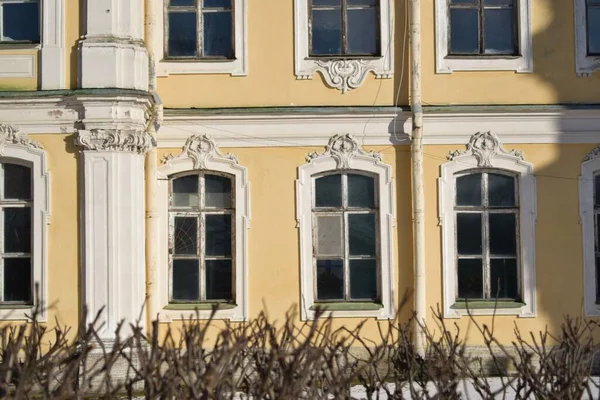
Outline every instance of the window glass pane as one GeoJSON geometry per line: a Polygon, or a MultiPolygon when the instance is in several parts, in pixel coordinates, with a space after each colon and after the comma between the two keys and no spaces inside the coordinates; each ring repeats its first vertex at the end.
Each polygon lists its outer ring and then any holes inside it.
{"type": "Polygon", "coordinates": [[[457,213],[457,250],[459,255],[482,255],[482,215],[478,213],[457,213]]]}
{"type": "Polygon", "coordinates": [[[203,13],[204,23],[204,35],[203,50],[204,56],[219,56],[229,58],[233,57],[232,23],[232,15],[231,11],[224,11],[222,12],[217,12],[203,13]]]}
{"type": "Polygon", "coordinates": [[[176,259],[173,260],[172,295],[173,300],[199,300],[199,260],[190,260],[176,259]]]}
{"type": "Polygon", "coordinates": [[[312,0],[312,5],[315,6],[341,6],[341,0],[312,0]]]}
{"type": "Polygon", "coordinates": [[[596,175],[594,179],[594,203],[596,206],[600,206],[600,175],[596,175]]]}
{"type": "Polygon", "coordinates": [[[334,256],[343,256],[342,225],[342,215],[341,215],[329,216],[317,216],[317,254],[321,256],[325,255],[334,256]]]}
{"type": "Polygon", "coordinates": [[[483,276],[482,259],[458,259],[458,298],[463,299],[483,299],[483,276]]]}
{"type": "Polygon", "coordinates": [[[175,217],[174,226],[174,245],[173,254],[197,254],[198,233],[197,224],[197,217],[175,217]]]}
{"type": "Polygon", "coordinates": [[[451,4],[477,4],[479,0],[450,0],[451,4]]]}
{"type": "Polygon", "coordinates": [[[190,175],[174,179],[172,183],[173,190],[172,203],[173,207],[199,207],[198,180],[198,175],[190,175]]]}
{"type": "Polygon", "coordinates": [[[225,214],[223,215],[206,215],[205,220],[206,225],[205,250],[205,254],[208,256],[231,256],[231,215],[225,214]]]}
{"type": "Polygon", "coordinates": [[[39,25],[39,4],[36,2],[27,2],[25,3],[6,3],[2,4],[3,17],[2,20],[2,40],[9,41],[25,41],[40,42],[39,25]]]}
{"type": "Polygon", "coordinates": [[[599,245],[600,239],[600,214],[596,214],[595,217],[595,251],[598,252],[600,251],[599,245]]]}
{"type": "Polygon", "coordinates": [[[197,16],[195,12],[172,12],[168,14],[169,22],[168,55],[174,57],[193,56],[197,56],[197,37],[196,30],[197,16]]]}
{"type": "Polygon", "coordinates": [[[31,200],[31,171],[29,167],[13,164],[2,164],[4,172],[4,199],[27,200],[31,200]]]}
{"type": "Polygon", "coordinates": [[[353,299],[358,299],[377,300],[377,260],[350,260],[350,297],[353,299]]]}
{"type": "Polygon", "coordinates": [[[4,301],[32,302],[31,279],[31,266],[29,258],[4,258],[4,301]]]}
{"type": "Polygon", "coordinates": [[[170,0],[170,6],[194,6],[195,4],[195,0],[170,0]]]}
{"type": "Polygon", "coordinates": [[[489,206],[496,207],[515,207],[515,178],[510,176],[490,173],[488,176],[489,206]]]}
{"type": "Polygon", "coordinates": [[[342,260],[317,260],[317,300],[338,300],[344,298],[344,285],[343,262],[342,260]]]}
{"type": "Polygon", "coordinates": [[[376,255],[376,241],[375,214],[348,214],[349,234],[349,255],[376,255]]]}
{"type": "Polygon", "coordinates": [[[516,218],[515,214],[489,214],[490,255],[516,255],[516,218]]]}
{"type": "Polygon", "coordinates": [[[203,0],[203,4],[205,8],[231,8],[231,0],[203,0]]]}
{"type": "Polygon", "coordinates": [[[482,188],[481,190],[482,174],[477,174],[472,174],[461,176],[456,179],[456,205],[461,206],[482,206],[482,188]]]}
{"type": "Polygon", "coordinates": [[[479,53],[479,38],[478,17],[478,13],[477,9],[462,9],[454,8],[450,10],[450,53],[459,54],[475,54],[479,53]]]}
{"type": "Polygon", "coordinates": [[[588,53],[593,54],[600,54],[600,7],[587,7],[587,26],[588,48],[588,53]]]}
{"type": "Polygon", "coordinates": [[[341,10],[312,10],[312,48],[311,54],[318,55],[332,55],[341,54],[342,50],[342,30],[341,26],[342,22],[341,14],[341,10]]]}
{"type": "Polygon", "coordinates": [[[513,4],[513,0],[484,0],[484,5],[487,6],[512,6],[513,4]]]}
{"type": "Polygon", "coordinates": [[[205,181],[205,207],[226,208],[231,208],[231,180],[225,177],[214,175],[205,175],[204,179],[205,181]]]}
{"type": "Polygon", "coordinates": [[[514,31],[514,9],[487,9],[484,11],[485,23],[485,54],[512,54],[515,52],[514,31]]]}
{"type": "Polygon", "coordinates": [[[378,0],[347,0],[347,5],[350,6],[375,6],[378,4],[378,0]]]}
{"type": "Polygon", "coordinates": [[[329,175],[327,176],[321,177],[315,180],[315,189],[316,193],[315,198],[315,203],[316,207],[342,207],[341,175],[329,175]]]}
{"type": "Polygon", "coordinates": [[[517,299],[518,295],[518,288],[517,265],[516,259],[491,259],[490,264],[491,281],[490,294],[492,298],[511,299],[517,299]]]}
{"type": "Polygon", "coordinates": [[[361,175],[353,174],[348,174],[348,206],[352,207],[375,208],[375,197],[374,193],[375,185],[375,181],[373,178],[361,175]]]}
{"type": "Polygon", "coordinates": [[[206,300],[230,300],[233,298],[232,293],[232,260],[206,260],[206,300]]]}
{"type": "Polygon", "coordinates": [[[362,54],[375,55],[379,53],[378,36],[378,13],[376,8],[348,10],[347,15],[348,54],[362,54]]]}
{"type": "Polygon", "coordinates": [[[600,302],[600,257],[596,257],[596,303],[599,304],[600,302]]]}
{"type": "Polygon", "coordinates": [[[5,208],[3,217],[4,221],[4,253],[31,253],[31,208],[5,208]]]}

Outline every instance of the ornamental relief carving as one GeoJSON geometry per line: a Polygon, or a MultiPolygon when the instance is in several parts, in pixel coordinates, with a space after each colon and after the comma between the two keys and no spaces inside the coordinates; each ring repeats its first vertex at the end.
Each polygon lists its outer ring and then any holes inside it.
{"type": "Polygon", "coordinates": [[[161,164],[166,164],[172,160],[185,158],[189,158],[193,160],[193,168],[197,170],[207,168],[207,164],[209,160],[223,160],[228,161],[234,164],[240,164],[236,156],[230,153],[222,154],[219,150],[213,139],[208,135],[202,134],[200,135],[194,135],[189,137],[183,147],[182,153],[180,155],[176,156],[170,153],[165,155],[161,160],[161,164]]]}
{"type": "Polygon", "coordinates": [[[372,61],[359,59],[340,59],[338,60],[318,60],[314,61],[314,69],[308,74],[300,75],[298,79],[312,79],[314,72],[319,72],[322,76],[328,86],[339,90],[344,94],[361,86],[370,72],[373,72],[378,79],[390,79],[393,74],[389,73],[377,73],[378,68],[374,66],[372,61]]]}
{"type": "Polygon", "coordinates": [[[143,154],[156,145],[152,136],[146,132],[140,131],[110,130],[94,129],[89,130],[80,130],[75,140],[76,145],[80,146],[85,151],[106,151],[131,152],[139,154],[143,154]]]}
{"type": "Polygon", "coordinates": [[[476,158],[478,167],[492,167],[492,160],[497,155],[511,156],[519,160],[523,160],[523,152],[514,149],[509,151],[505,150],[497,135],[489,131],[487,132],[478,132],[472,136],[466,146],[466,150],[462,151],[457,150],[448,154],[447,159],[452,161],[461,156],[466,155],[471,155],[476,158]]]}
{"type": "Polygon", "coordinates": [[[5,151],[6,145],[15,145],[23,147],[30,149],[41,149],[43,148],[40,143],[30,139],[26,134],[19,133],[19,129],[11,125],[4,124],[0,124],[0,156],[5,155],[5,151]]]}
{"type": "Polygon", "coordinates": [[[346,169],[350,168],[350,162],[353,157],[358,156],[364,156],[373,158],[374,161],[378,162],[382,161],[381,153],[370,151],[368,152],[362,149],[362,148],[354,137],[350,134],[338,134],[331,137],[324,153],[315,152],[309,153],[306,157],[306,162],[311,162],[319,158],[330,157],[336,161],[336,167],[339,169],[346,169]]]}

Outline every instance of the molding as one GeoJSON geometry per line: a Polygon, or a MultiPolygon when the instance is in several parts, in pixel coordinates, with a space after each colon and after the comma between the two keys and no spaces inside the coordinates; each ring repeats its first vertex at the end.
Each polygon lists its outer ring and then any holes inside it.
{"type": "Polygon", "coordinates": [[[519,308],[493,309],[474,309],[469,311],[473,315],[517,315],[521,317],[536,317],[535,226],[537,211],[536,182],[533,172],[533,165],[524,161],[522,153],[514,150],[506,151],[497,135],[490,132],[479,132],[474,135],[466,146],[466,150],[450,152],[448,157],[449,161],[441,165],[441,176],[438,180],[439,218],[442,229],[443,289],[443,310],[445,318],[458,318],[468,314],[467,310],[453,309],[456,297],[455,232],[454,206],[456,177],[461,172],[478,168],[494,168],[514,172],[518,178],[520,213],[519,221],[520,233],[520,254],[521,292],[525,305],[519,308]]]}
{"type": "Polygon", "coordinates": [[[574,0],[575,36],[575,56],[576,72],[579,77],[590,77],[596,70],[600,69],[600,56],[587,56],[587,17],[586,0],[574,0]]]}
{"type": "Polygon", "coordinates": [[[36,56],[34,54],[26,55],[20,55],[2,54],[0,57],[0,78],[31,78],[35,77],[36,68],[35,65],[36,56]]]}
{"type": "Polygon", "coordinates": [[[533,73],[532,39],[531,18],[531,0],[519,0],[518,24],[520,57],[495,58],[493,59],[471,58],[467,57],[463,58],[448,58],[448,31],[449,27],[448,0],[435,0],[435,41],[436,73],[451,73],[455,71],[514,71],[518,73],[533,73]]]}
{"type": "Polygon", "coordinates": [[[596,237],[594,215],[594,178],[600,171],[600,145],[585,156],[581,165],[581,175],[579,179],[579,195],[580,217],[582,228],[583,260],[584,296],[584,312],[586,316],[600,316],[600,305],[596,304],[596,282],[599,282],[596,278],[595,236],[596,237]]]}
{"type": "MultiPolygon", "coordinates": [[[[47,318],[47,311],[44,306],[48,306],[48,280],[47,272],[48,230],[47,226],[50,222],[50,203],[51,199],[50,186],[50,177],[47,167],[46,153],[40,144],[30,139],[25,135],[18,132],[17,128],[9,125],[0,124],[0,161],[4,160],[23,163],[31,168],[33,189],[32,238],[32,258],[33,278],[34,282],[39,284],[39,297],[35,301],[41,305],[41,322],[45,322],[47,318]]],[[[12,309],[0,309],[0,320],[28,320],[33,311],[33,307],[12,309]]]]}
{"type": "Polygon", "coordinates": [[[373,72],[378,79],[389,79],[393,77],[394,69],[393,1],[389,0],[380,0],[380,43],[382,56],[377,58],[355,59],[321,59],[309,57],[309,21],[307,0],[294,0],[295,69],[296,78],[302,80],[312,79],[315,73],[319,72],[323,77],[327,85],[346,93],[361,86],[369,72],[373,72]]]}
{"type": "Polygon", "coordinates": [[[232,76],[248,76],[248,60],[249,56],[248,47],[248,23],[247,19],[248,7],[248,0],[234,0],[234,59],[225,61],[206,61],[200,60],[178,61],[172,61],[164,59],[165,50],[164,47],[164,0],[155,0],[155,10],[161,10],[159,15],[156,19],[156,32],[152,45],[153,53],[157,59],[156,64],[156,72],[157,76],[167,76],[170,74],[229,74],[232,76]]]}
{"type": "Polygon", "coordinates": [[[130,152],[140,154],[144,154],[153,147],[154,143],[152,136],[146,132],[114,130],[90,129],[92,130],[80,130],[74,144],[81,146],[83,151],[105,151],[130,152]]]}
{"type": "MultiPolygon", "coordinates": [[[[188,171],[201,170],[207,170],[223,172],[234,176],[235,184],[235,273],[236,277],[235,288],[237,305],[230,309],[219,309],[214,318],[236,321],[245,321],[248,317],[248,232],[250,225],[250,186],[247,169],[239,164],[237,158],[233,155],[220,153],[216,144],[209,136],[204,134],[190,137],[178,156],[169,156],[162,160],[162,164],[158,169],[157,201],[159,225],[157,242],[158,246],[158,293],[160,305],[159,320],[166,321],[185,319],[196,316],[196,310],[171,310],[165,309],[169,302],[169,251],[168,247],[169,239],[169,182],[170,176],[188,171]]],[[[210,317],[212,310],[197,310],[199,317],[203,319],[210,317]]]]}
{"type": "Polygon", "coordinates": [[[377,176],[379,184],[378,190],[379,206],[379,222],[380,287],[383,307],[377,310],[335,311],[329,311],[325,313],[334,317],[374,317],[380,319],[389,319],[395,317],[395,292],[396,284],[395,280],[393,254],[394,209],[395,205],[394,196],[395,190],[391,167],[383,162],[380,154],[373,152],[365,152],[353,136],[348,134],[332,136],[324,153],[309,153],[306,158],[307,163],[298,167],[298,178],[296,182],[296,216],[300,238],[301,300],[301,315],[303,320],[309,320],[314,318],[314,312],[311,308],[315,301],[314,287],[312,220],[312,204],[313,176],[328,171],[350,169],[369,172],[377,176]]]}
{"type": "Polygon", "coordinates": [[[61,89],[66,88],[66,62],[65,33],[66,29],[65,18],[65,0],[45,0],[40,2],[42,14],[40,62],[41,63],[40,74],[41,89],[46,90],[61,89]]]}

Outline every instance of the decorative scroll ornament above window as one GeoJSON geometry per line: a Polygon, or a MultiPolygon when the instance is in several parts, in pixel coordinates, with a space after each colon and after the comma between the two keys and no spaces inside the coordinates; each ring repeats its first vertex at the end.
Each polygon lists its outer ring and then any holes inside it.
{"type": "Polygon", "coordinates": [[[201,135],[194,135],[188,138],[184,146],[181,154],[177,156],[173,156],[173,154],[166,154],[160,161],[165,164],[172,160],[178,159],[189,158],[193,160],[193,168],[197,170],[206,168],[208,160],[219,160],[227,161],[233,164],[240,164],[236,156],[230,153],[224,154],[220,153],[219,149],[211,137],[205,134],[201,135]]]}
{"type": "Polygon", "coordinates": [[[110,151],[131,152],[141,154],[146,152],[156,144],[151,135],[146,132],[138,131],[111,130],[95,129],[90,130],[80,130],[76,139],[76,145],[81,146],[84,151],[110,151]]]}
{"type": "Polygon", "coordinates": [[[508,151],[504,149],[498,137],[494,133],[487,131],[489,132],[479,132],[473,135],[466,146],[466,151],[461,151],[457,150],[448,154],[447,159],[452,161],[461,156],[470,155],[474,156],[476,158],[478,167],[492,167],[492,159],[497,156],[508,156],[519,160],[523,160],[523,155],[522,151],[512,150],[508,151]]]}
{"type": "Polygon", "coordinates": [[[19,133],[18,129],[12,125],[0,124],[0,156],[6,155],[5,152],[6,145],[14,145],[23,147],[29,149],[42,149],[41,144],[37,142],[32,140],[24,134],[19,133]]]}
{"type": "MultiPolygon", "coordinates": [[[[325,61],[319,60],[315,61],[315,70],[320,72],[328,85],[333,88],[340,90],[344,94],[353,89],[360,87],[365,80],[370,71],[374,71],[377,78],[388,79],[392,77],[392,73],[377,74],[376,70],[373,65],[369,60],[342,60],[329,60],[325,61]]],[[[298,77],[301,79],[311,79],[314,72],[308,75],[302,75],[298,77]]]]}
{"type": "Polygon", "coordinates": [[[366,152],[361,147],[354,137],[350,134],[339,134],[334,136],[330,139],[325,152],[321,153],[316,152],[310,153],[306,156],[306,161],[310,163],[317,159],[331,157],[336,161],[336,165],[338,169],[346,169],[350,168],[350,162],[352,158],[358,156],[370,157],[377,162],[383,161],[380,153],[372,151],[366,152]]]}
{"type": "Polygon", "coordinates": [[[600,157],[600,146],[598,146],[595,148],[587,154],[586,155],[583,160],[582,162],[592,161],[593,160],[600,157]]]}

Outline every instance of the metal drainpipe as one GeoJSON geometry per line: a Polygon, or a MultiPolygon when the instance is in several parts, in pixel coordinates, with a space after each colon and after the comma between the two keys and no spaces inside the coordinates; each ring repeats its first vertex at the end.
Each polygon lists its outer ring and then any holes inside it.
{"type": "Polygon", "coordinates": [[[145,0],[145,39],[149,65],[149,91],[153,94],[155,103],[153,107],[151,119],[147,131],[154,138],[155,144],[146,155],[145,164],[145,171],[146,191],[145,195],[146,209],[145,217],[146,221],[146,245],[145,250],[146,272],[146,287],[147,331],[152,334],[152,320],[156,318],[158,313],[157,274],[157,250],[158,218],[156,202],[157,184],[157,170],[158,164],[156,142],[156,128],[157,119],[162,110],[162,105],[156,92],[157,88],[155,69],[155,60],[152,47],[154,41],[157,17],[156,13],[155,0],[145,0]]]}
{"type": "MultiPolygon", "coordinates": [[[[421,99],[421,27],[420,0],[410,0],[410,36],[411,100],[412,122],[412,141],[411,145],[412,167],[413,222],[414,264],[414,271],[415,309],[417,321],[425,325],[426,313],[426,275],[425,252],[425,205],[424,184],[423,151],[422,137],[423,133],[423,113],[421,99]]],[[[415,323],[414,329],[415,347],[420,356],[424,354],[425,346],[424,333],[419,324],[415,323]]]]}

